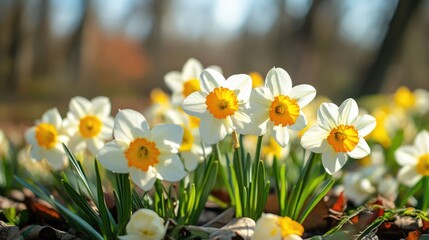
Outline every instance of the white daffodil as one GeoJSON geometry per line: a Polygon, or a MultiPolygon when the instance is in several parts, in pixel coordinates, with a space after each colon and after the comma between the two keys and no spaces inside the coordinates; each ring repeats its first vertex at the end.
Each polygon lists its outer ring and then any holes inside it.
{"type": "Polygon", "coordinates": [[[304,232],[304,229],[302,225],[288,217],[283,217],[267,213],[269,214],[264,214],[257,220],[255,228],[254,233],[251,239],[254,240],[301,240],[301,237],[304,232]]]}
{"type": "Polygon", "coordinates": [[[41,119],[36,122],[36,126],[34,126],[27,130],[25,134],[25,139],[31,146],[30,154],[33,159],[40,160],[46,159],[49,164],[54,170],[58,170],[62,169],[67,166],[68,162],[63,149],[62,143],[66,143],[69,139],[63,130],[62,118],[56,108],[52,108],[44,113],[41,119]]]}
{"type": "Polygon", "coordinates": [[[201,163],[204,159],[204,155],[207,156],[211,153],[212,149],[211,146],[203,146],[201,140],[198,128],[199,126],[199,119],[195,117],[187,115],[181,111],[172,109],[165,112],[166,120],[172,123],[177,124],[183,127],[184,131],[182,143],[179,149],[180,154],[183,160],[186,170],[191,171],[195,170],[199,163],[201,163]]]}
{"type": "Polygon", "coordinates": [[[413,145],[409,145],[403,146],[397,149],[395,153],[396,160],[402,167],[399,171],[397,177],[398,181],[403,184],[410,187],[415,185],[423,176],[429,176],[429,132],[423,129],[416,137],[413,145]]]}
{"type": "Polygon", "coordinates": [[[369,115],[358,115],[359,111],[356,101],[352,99],[347,99],[339,107],[332,103],[323,103],[320,107],[317,114],[317,123],[305,132],[301,140],[301,145],[306,149],[313,152],[322,154],[322,162],[325,169],[329,174],[333,174],[342,168],[346,162],[348,157],[359,159],[364,157],[370,154],[370,148],[363,137],[370,133],[374,128],[376,123],[375,118],[369,115]]]}
{"type": "Polygon", "coordinates": [[[139,209],[131,216],[130,220],[127,225],[126,228],[127,235],[119,236],[119,239],[124,240],[159,240],[164,238],[166,231],[164,224],[164,219],[158,216],[153,210],[147,209],[139,209]]]}
{"type": "Polygon", "coordinates": [[[241,134],[246,134],[245,124],[250,122],[250,116],[245,112],[247,107],[251,91],[252,82],[250,76],[243,74],[234,75],[225,80],[221,73],[211,69],[205,69],[201,75],[201,91],[197,91],[189,95],[184,101],[182,106],[185,112],[190,115],[195,116],[201,119],[200,124],[200,134],[203,141],[208,144],[214,144],[225,138],[228,133],[234,130],[241,134]]]}
{"type": "Polygon", "coordinates": [[[104,143],[112,138],[113,119],[110,115],[111,107],[111,103],[107,97],[96,97],[90,101],[82,97],[79,96],[72,98],[69,104],[69,111],[67,114],[66,123],[67,129],[71,137],[68,146],[72,151],[77,152],[87,149],[93,154],[96,155],[98,151],[104,144],[104,143]]]}
{"type": "Polygon", "coordinates": [[[164,180],[172,182],[176,182],[185,177],[186,173],[180,160],[177,153],[181,143],[183,135],[183,130],[180,126],[173,124],[161,124],[156,126],[151,130],[144,116],[138,112],[130,109],[119,111],[114,120],[113,140],[107,143],[98,153],[97,158],[105,168],[114,172],[123,173],[130,173],[130,177],[135,184],[146,191],[150,190],[153,186],[156,179],[164,180]]]}
{"type": "MultiPolygon", "coordinates": [[[[183,100],[193,92],[201,90],[200,83],[200,75],[203,70],[202,64],[197,60],[193,58],[189,58],[186,62],[183,67],[181,72],[177,71],[172,71],[168,73],[164,76],[164,80],[167,86],[172,92],[172,100],[173,104],[178,105],[182,104],[183,100]]],[[[210,68],[220,71],[220,68],[215,66],[210,66],[210,68]]]]}
{"type": "Polygon", "coordinates": [[[300,130],[306,127],[307,122],[302,110],[302,108],[312,101],[316,94],[315,88],[309,85],[304,84],[293,87],[290,77],[286,71],[280,68],[273,68],[268,73],[266,78],[264,87],[253,89],[250,101],[250,107],[252,115],[252,122],[251,133],[257,135],[264,135],[268,131],[281,147],[286,147],[289,141],[289,136],[288,129],[295,130],[300,130]]]}

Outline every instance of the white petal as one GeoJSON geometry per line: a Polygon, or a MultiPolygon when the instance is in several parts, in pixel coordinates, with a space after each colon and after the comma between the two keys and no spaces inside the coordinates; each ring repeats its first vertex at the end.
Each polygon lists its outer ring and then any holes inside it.
{"type": "Polygon", "coordinates": [[[37,160],[41,160],[45,158],[43,149],[39,147],[36,144],[35,146],[31,146],[30,153],[30,154],[32,158],[37,160]]]}
{"type": "Polygon", "coordinates": [[[341,124],[347,125],[351,125],[355,120],[359,113],[358,105],[357,104],[355,100],[351,98],[350,98],[348,99],[347,99],[340,105],[339,110],[339,116],[338,123],[341,124]]]}
{"type": "Polygon", "coordinates": [[[359,140],[358,144],[355,147],[351,152],[347,153],[351,158],[358,159],[364,158],[364,157],[369,155],[371,151],[370,148],[366,142],[364,138],[360,137],[359,140]]]}
{"type": "Polygon", "coordinates": [[[398,164],[402,166],[413,165],[417,164],[419,155],[419,153],[415,147],[413,146],[400,146],[395,152],[395,157],[398,164]]]}
{"type": "Polygon", "coordinates": [[[295,131],[299,131],[303,129],[307,126],[307,121],[302,111],[301,110],[300,114],[296,120],[296,122],[292,125],[288,127],[290,129],[295,131]]]}
{"type": "Polygon", "coordinates": [[[338,125],[338,118],[339,114],[338,110],[338,106],[332,103],[322,103],[318,111],[317,116],[317,121],[320,127],[321,127],[330,132],[330,131],[338,125]]]}
{"type": "Polygon", "coordinates": [[[181,155],[183,159],[184,165],[187,171],[194,171],[197,167],[199,162],[200,157],[198,156],[194,153],[190,151],[185,151],[187,152],[182,152],[181,155]]]}
{"type": "Polygon", "coordinates": [[[267,130],[267,124],[269,120],[269,117],[268,112],[261,108],[255,106],[250,110],[254,112],[251,115],[251,120],[249,124],[245,127],[245,130],[248,134],[260,136],[265,134],[267,130]]]}
{"type": "Polygon", "coordinates": [[[109,116],[111,111],[111,104],[109,98],[103,96],[99,96],[92,99],[91,102],[92,104],[90,112],[95,115],[102,118],[105,117],[109,116]]]}
{"type": "Polygon", "coordinates": [[[62,124],[62,119],[60,114],[57,108],[52,108],[44,113],[41,120],[43,122],[52,124],[56,129],[60,129],[62,124]]]}
{"type": "Polygon", "coordinates": [[[292,99],[296,99],[300,108],[302,108],[306,106],[308,104],[315,98],[316,94],[316,90],[313,86],[305,84],[301,84],[303,85],[298,85],[292,88],[292,89],[289,95],[292,99]]]}
{"type": "Polygon", "coordinates": [[[329,134],[327,131],[323,129],[318,126],[314,126],[310,128],[304,133],[304,134],[301,139],[301,144],[304,148],[308,150],[316,153],[320,153],[325,150],[326,146],[326,139],[329,134]]]}
{"type": "Polygon", "coordinates": [[[421,179],[422,175],[417,172],[416,166],[410,165],[406,166],[405,166],[399,170],[397,177],[398,181],[403,184],[409,187],[411,187],[413,186],[421,179]]]}
{"type": "Polygon", "coordinates": [[[228,78],[224,86],[227,88],[231,90],[238,90],[239,92],[237,95],[237,99],[240,101],[245,101],[246,103],[249,99],[252,89],[252,81],[249,75],[243,74],[236,74],[238,75],[233,75],[228,78]]]}
{"type": "Polygon", "coordinates": [[[418,149],[420,154],[429,154],[429,134],[426,130],[422,130],[416,137],[414,143],[417,148],[418,149]]]}
{"type": "Polygon", "coordinates": [[[142,233],[141,235],[139,234],[140,235],[134,234],[126,234],[128,235],[119,236],[117,237],[121,240],[142,240],[142,233]]]}
{"type": "Polygon", "coordinates": [[[125,142],[129,142],[135,139],[134,134],[136,129],[141,129],[142,132],[150,132],[149,127],[147,122],[144,116],[140,113],[134,110],[130,109],[126,109],[124,110],[120,110],[117,114],[114,121],[114,131],[113,131],[115,139],[117,139],[125,142]]]}
{"type": "Polygon", "coordinates": [[[90,101],[83,97],[77,96],[72,98],[69,104],[69,111],[75,116],[79,119],[83,117],[87,114],[87,112],[91,105],[90,101]]]}
{"type": "Polygon", "coordinates": [[[201,74],[201,82],[200,86],[203,92],[209,93],[212,92],[214,88],[216,88],[220,86],[224,86],[226,80],[225,79],[223,75],[215,70],[211,69],[205,69],[201,74]]]}
{"type": "Polygon", "coordinates": [[[229,130],[228,124],[223,120],[220,120],[211,116],[212,115],[208,114],[201,119],[200,126],[200,135],[202,140],[207,144],[214,144],[225,138],[229,130]]]}
{"type": "Polygon", "coordinates": [[[139,187],[145,191],[148,191],[153,188],[153,186],[157,178],[156,177],[156,170],[152,167],[150,165],[149,170],[145,172],[137,168],[133,167],[130,170],[130,177],[133,182],[139,187]]]}
{"type": "Polygon", "coordinates": [[[63,149],[59,149],[53,148],[52,150],[46,151],[45,152],[45,158],[51,167],[55,170],[60,170],[66,167],[68,163],[68,161],[64,153],[63,149]]]}
{"type": "Polygon", "coordinates": [[[322,163],[325,169],[328,174],[332,175],[341,169],[345,164],[347,160],[347,155],[343,153],[337,153],[332,149],[329,148],[329,150],[322,153],[322,163]]]}
{"type": "Polygon", "coordinates": [[[159,124],[161,125],[156,125],[152,130],[152,137],[156,144],[157,148],[159,148],[159,150],[164,151],[171,153],[177,153],[178,149],[179,149],[182,142],[184,130],[181,126],[174,124],[159,124]]]}
{"type": "Polygon", "coordinates": [[[181,161],[177,154],[171,154],[169,155],[160,155],[159,160],[160,161],[155,167],[158,174],[158,178],[162,180],[165,180],[171,182],[175,182],[181,180],[187,174],[181,161]]]}
{"type": "Polygon", "coordinates": [[[164,77],[164,81],[168,88],[173,92],[182,92],[183,90],[183,84],[182,75],[180,72],[176,71],[171,71],[173,72],[168,72],[164,77]]]}
{"type": "Polygon", "coordinates": [[[102,147],[99,152],[96,158],[101,163],[103,167],[111,171],[119,173],[127,173],[131,170],[130,169],[128,165],[128,160],[126,159],[124,151],[126,150],[126,148],[125,144],[115,140],[114,140],[110,142],[109,142],[102,147]]]}
{"type": "Polygon", "coordinates": [[[35,131],[36,127],[32,127],[28,129],[25,133],[25,139],[27,143],[34,146],[38,146],[38,143],[35,137],[35,131]]]}
{"type": "Polygon", "coordinates": [[[295,234],[291,234],[287,235],[287,236],[282,239],[284,240],[302,240],[302,239],[299,235],[295,234]]]}
{"type": "Polygon", "coordinates": [[[188,114],[194,116],[201,117],[207,110],[206,99],[206,95],[204,95],[204,93],[200,91],[196,91],[191,94],[186,98],[184,100],[182,106],[183,110],[188,114]]]}
{"type": "Polygon", "coordinates": [[[109,116],[108,118],[104,119],[103,123],[102,124],[101,130],[98,137],[101,139],[105,140],[109,140],[113,138],[113,133],[114,119],[109,116]]]}
{"type": "Polygon", "coordinates": [[[201,63],[197,60],[193,58],[191,58],[187,60],[183,67],[182,72],[182,79],[186,81],[186,80],[193,79],[193,78],[198,79],[203,69],[203,67],[201,63]]]}
{"type": "Polygon", "coordinates": [[[94,155],[96,155],[101,148],[103,147],[105,142],[103,140],[96,138],[91,138],[86,140],[87,149],[94,155]]]}
{"type": "Polygon", "coordinates": [[[374,129],[376,125],[376,121],[374,117],[369,115],[361,115],[363,116],[358,116],[355,123],[354,124],[358,131],[359,135],[363,137],[367,135],[374,129]]]}
{"type": "Polygon", "coordinates": [[[292,83],[291,79],[289,75],[284,69],[280,68],[272,68],[268,73],[266,77],[266,81],[265,86],[269,89],[273,96],[284,95],[284,96],[288,96],[292,88],[292,83]]]}
{"type": "Polygon", "coordinates": [[[279,145],[284,148],[285,147],[288,145],[289,139],[289,134],[287,128],[288,127],[283,127],[281,125],[275,126],[269,130],[272,136],[279,145]]]}
{"type": "Polygon", "coordinates": [[[251,119],[249,115],[243,111],[236,111],[233,116],[230,117],[233,123],[233,125],[236,131],[241,134],[249,134],[248,132],[248,128],[251,123],[251,119]]]}
{"type": "Polygon", "coordinates": [[[70,139],[67,146],[72,152],[76,152],[84,150],[86,147],[85,139],[84,139],[78,134],[74,134],[70,139]]]}

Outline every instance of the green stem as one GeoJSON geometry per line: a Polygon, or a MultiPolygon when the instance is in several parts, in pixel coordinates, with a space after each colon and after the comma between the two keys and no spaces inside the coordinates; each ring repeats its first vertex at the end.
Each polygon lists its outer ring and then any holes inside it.
{"type": "Polygon", "coordinates": [[[312,152],[305,166],[301,172],[300,176],[297,183],[296,184],[293,189],[293,191],[291,197],[291,204],[289,204],[289,214],[288,214],[292,219],[296,220],[300,211],[301,210],[296,208],[298,208],[299,201],[305,201],[305,199],[301,199],[302,195],[302,190],[304,186],[304,184],[307,180],[311,169],[315,163],[314,159],[315,159],[316,154],[312,152]]]}
{"type": "Polygon", "coordinates": [[[118,185],[119,196],[121,197],[122,210],[119,214],[118,212],[119,226],[118,233],[120,234],[124,234],[126,233],[125,228],[130,219],[132,212],[132,196],[131,185],[128,173],[124,174],[117,173],[115,174],[118,185]]]}
{"type": "Polygon", "coordinates": [[[423,197],[422,210],[426,210],[428,208],[429,204],[429,176],[423,176],[422,189],[423,187],[423,197]]]}
{"type": "Polygon", "coordinates": [[[263,135],[259,136],[258,137],[256,149],[255,156],[255,160],[258,161],[260,160],[260,156],[262,144],[263,135]]]}

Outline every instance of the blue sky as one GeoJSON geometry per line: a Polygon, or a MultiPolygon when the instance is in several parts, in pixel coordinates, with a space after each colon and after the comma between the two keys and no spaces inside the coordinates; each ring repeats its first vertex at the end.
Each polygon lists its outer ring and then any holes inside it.
{"type": "MultiPolygon", "coordinates": [[[[222,41],[230,39],[240,34],[242,27],[246,25],[252,26],[250,30],[252,34],[265,34],[271,27],[278,15],[276,0],[186,0],[176,1],[172,0],[171,7],[166,13],[163,26],[164,34],[168,37],[179,37],[190,40],[196,40],[200,39],[216,41],[222,41]]],[[[371,0],[362,0],[358,1],[350,0],[334,0],[339,18],[339,27],[338,32],[341,37],[348,41],[369,47],[377,46],[380,38],[383,34],[384,16],[392,14],[397,1],[371,0]]],[[[145,38],[150,31],[153,22],[151,14],[148,10],[149,0],[95,0],[96,17],[107,32],[123,32],[132,38],[145,38]]],[[[82,15],[82,0],[52,0],[52,29],[60,36],[65,36],[75,27],[78,20],[82,15]]],[[[301,19],[307,12],[312,0],[286,0],[286,13],[292,18],[301,19]]]]}

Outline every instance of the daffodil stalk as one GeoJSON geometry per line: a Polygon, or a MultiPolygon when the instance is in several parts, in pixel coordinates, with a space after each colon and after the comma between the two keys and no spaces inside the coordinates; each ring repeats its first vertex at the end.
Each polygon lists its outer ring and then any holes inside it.
{"type": "Polygon", "coordinates": [[[320,154],[312,153],[301,171],[297,182],[291,183],[288,184],[286,177],[286,167],[285,163],[281,163],[276,159],[274,160],[273,167],[276,191],[279,204],[280,216],[288,216],[297,221],[302,223],[315,206],[326,194],[330,190],[334,183],[334,179],[329,175],[325,173],[320,162],[320,154]],[[290,191],[288,192],[290,185],[291,187],[290,191]]]}
{"type": "Polygon", "coordinates": [[[219,160],[214,157],[214,155],[212,155],[202,163],[198,167],[193,173],[190,177],[190,181],[186,186],[184,180],[180,181],[178,192],[178,211],[176,219],[178,225],[183,225],[196,224],[203,210],[208,199],[215,184],[219,166],[219,160]]]}
{"type": "MultiPolygon", "coordinates": [[[[239,137],[233,133],[233,138],[234,152],[232,162],[228,155],[225,155],[226,160],[226,164],[224,167],[222,176],[231,199],[231,204],[235,209],[235,213],[236,217],[249,217],[253,219],[258,219],[264,210],[265,205],[268,197],[270,186],[270,182],[267,177],[265,167],[263,161],[256,158],[253,161],[249,153],[245,154],[247,155],[241,154],[246,152],[243,145],[239,143],[239,137]]],[[[259,146],[255,147],[260,150],[262,142],[258,141],[259,146]]]]}

